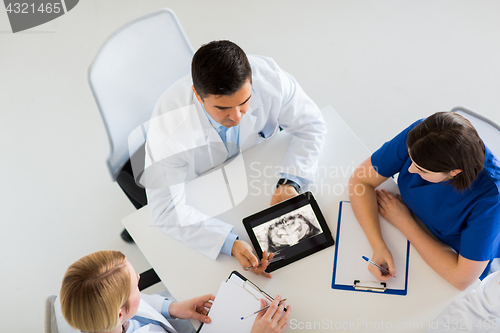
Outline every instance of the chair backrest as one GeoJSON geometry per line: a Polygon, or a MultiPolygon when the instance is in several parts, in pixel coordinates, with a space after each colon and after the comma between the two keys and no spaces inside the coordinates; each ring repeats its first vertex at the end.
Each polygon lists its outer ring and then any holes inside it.
{"type": "Polygon", "coordinates": [[[112,179],[115,180],[119,171],[129,158],[129,151],[135,152],[144,143],[144,139],[137,139],[129,144],[129,134],[136,128],[149,120],[156,102],[162,93],[173,83],[182,77],[190,73],[190,64],[194,51],[173,11],[169,9],[162,9],[139,18],[127,24],[113,34],[102,46],[88,70],[88,81],[104,122],[110,143],[111,149],[107,162],[112,179]]]}
{"type": "Polygon", "coordinates": [[[456,107],[450,110],[459,114],[468,119],[475,128],[481,138],[485,144],[498,159],[500,159],[500,126],[496,124],[488,119],[474,112],[464,108],[460,107],[456,107]]]}
{"type": "Polygon", "coordinates": [[[55,295],[51,295],[46,298],[45,307],[45,319],[44,317],[45,328],[44,332],[47,333],[59,333],[58,327],[57,324],[55,311],[54,304],[56,297],[55,295]]]}

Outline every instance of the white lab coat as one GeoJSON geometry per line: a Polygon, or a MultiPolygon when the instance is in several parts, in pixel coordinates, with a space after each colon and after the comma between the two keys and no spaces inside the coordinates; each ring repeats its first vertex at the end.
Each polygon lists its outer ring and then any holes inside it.
{"type": "Polygon", "coordinates": [[[463,298],[454,301],[443,310],[436,320],[430,322],[426,333],[435,332],[479,332],[483,333],[490,332],[500,332],[500,272],[495,272],[486,277],[478,287],[468,292],[463,298]]]}
{"type": "MultiPolygon", "coordinates": [[[[149,205],[155,225],[163,231],[212,259],[216,259],[225,241],[233,226],[206,215],[185,203],[184,183],[195,178],[220,165],[227,159],[227,152],[217,132],[211,125],[201,105],[197,100],[191,88],[192,84],[191,77],[187,76],[176,83],[161,96],[156,105],[149,125],[146,149],[145,173],[141,181],[145,185],[149,205]]],[[[314,102],[306,95],[292,76],[280,69],[271,58],[256,56],[248,56],[252,69],[252,94],[249,109],[240,122],[239,142],[240,150],[244,151],[270,138],[278,132],[280,126],[292,136],[291,143],[282,163],[282,172],[300,177],[310,182],[314,181],[319,155],[323,147],[326,133],[326,127],[321,112],[314,102]]]]}
{"type": "MultiPolygon", "coordinates": [[[[159,321],[174,331],[176,330],[173,327],[166,319],[161,313],[161,309],[165,298],[159,295],[149,295],[141,293],[141,300],[137,314],[134,316],[138,316],[159,321]]],[[[134,333],[159,332],[165,333],[165,331],[161,326],[155,325],[151,324],[144,326],[139,329],[134,331],[134,333]]]]}
{"type": "MultiPolygon", "coordinates": [[[[141,299],[136,316],[140,316],[146,318],[160,321],[167,326],[175,330],[169,322],[161,314],[161,310],[165,297],[158,295],[149,295],[141,293],[141,299]]],[[[54,304],[54,308],[55,312],[57,325],[59,333],[81,333],[81,331],[74,328],[69,325],[62,314],[61,306],[59,297],[57,297],[54,304]]],[[[163,333],[166,331],[159,326],[150,324],[144,326],[139,329],[134,331],[134,333],[159,332],[163,333]]]]}

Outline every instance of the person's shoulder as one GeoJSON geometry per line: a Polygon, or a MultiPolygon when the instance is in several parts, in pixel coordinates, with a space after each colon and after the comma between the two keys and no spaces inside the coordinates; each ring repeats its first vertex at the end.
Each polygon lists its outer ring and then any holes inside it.
{"type": "Polygon", "coordinates": [[[278,68],[278,67],[276,63],[273,58],[259,55],[247,55],[248,59],[252,67],[255,66],[261,67],[278,68]]]}
{"type": "Polygon", "coordinates": [[[406,142],[409,132],[412,130],[424,120],[425,119],[420,119],[416,121],[415,121],[405,128],[395,137],[390,141],[404,141],[406,145],[406,142]]]}
{"type": "Polygon", "coordinates": [[[190,73],[177,81],[170,86],[159,98],[157,102],[157,107],[160,112],[170,111],[174,109],[184,107],[188,105],[192,102],[193,97],[192,84],[192,79],[190,73]]]}
{"type": "Polygon", "coordinates": [[[253,76],[255,76],[255,74],[260,74],[264,75],[264,73],[267,75],[272,72],[277,73],[280,69],[276,62],[272,59],[273,58],[257,55],[249,55],[247,56],[251,66],[253,76]]]}
{"type": "Polygon", "coordinates": [[[181,99],[191,98],[193,93],[191,88],[192,86],[192,79],[190,73],[175,82],[160,96],[159,100],[163,100],[173,98],[183,100],[181,99]]]}
{"type": "Polygon", "coordinates": [[[486,145],[485,147],[485,161],[484,168],[481,172],[483,175],[483,185],[490,188],[491,195],[500,197],[500,161],[491,151],[486,145]]]}
{"type": "Polygon", "coordinates": [[[416,121],[415,121],[403,130],[402,131],[397,137],[398,137],[406,142],[406,139],[410,131],[412,130],[421,123],[424,119],[420,119],[416,121]]]}
{"type": "Polygon", "coordinates": [[[412,123],[409,127],[411,129],[412,129],[421,123],[426,119],[424,118],[420,118],[422,119],[419,119],[412,123]]]}

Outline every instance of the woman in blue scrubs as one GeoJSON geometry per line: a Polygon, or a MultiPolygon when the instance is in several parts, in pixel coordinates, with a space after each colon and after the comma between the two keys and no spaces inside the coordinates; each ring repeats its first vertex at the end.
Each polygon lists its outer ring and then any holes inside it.
{"type": "Polygon", "coordinates": [[[474,128],[468,120],[453,112],[439,112],[425,119],[415,122],[390,141],[386,143],[356,169],[349,181],[350,200],[355,214],[373,250],[372,261],[380,265],[386,265],[390,273],[385,275],[371,264],[368,269],[380,281],[389,280],[395,273],[393,258],[382,237],[378,217],[378,212],[404,234],[427,263],[446,280],[459,289],[464,290],[478,278],[484,278],[489,270],[489,264],[492,259],[500,257],[500,163],[482,141],[474,128]],[[399,196],[384,190],[375,190],[382,182],[398,173],[399,196]],[[422,221],[432,234],[424,230],[415,219],[412,213],[422,221]]]}

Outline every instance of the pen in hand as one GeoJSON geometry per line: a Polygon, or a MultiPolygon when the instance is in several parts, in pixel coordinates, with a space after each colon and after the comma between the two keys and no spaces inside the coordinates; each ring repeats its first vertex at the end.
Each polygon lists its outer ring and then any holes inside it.
{"type": "MultiPolygon", "coordinates": [[[[391,275],[391,273],[386,269],[380,266],[365,256],[362,256],[363,259],[369,263],[375,266],[381,270],[381,271],[387,273],[385,274],[391,275]]],[[[396,277],[394,276],[393,276],[394,278],[396,277]]]]}
{"type": "MultiPolygon", "coordinates": [[[[264,307],[245,317],[241,317],[241,320],[243,320],[260,312],[269,308],[271,306],[269,305],[268,305],[264,307]]],[[[287,300],[285,299],[281,300],[278,304],[278,306],[283,302],[287,300]]],[[[286,309],[285,310],[286,312],[286,309]]]]}
{"type": "MultiPolygon", "coordinates": [[[[268,261],[268,264],[272,264],[271,263],[279,261],[285,259],[285,256],[278,256],[280,257],[276,257],[268,261]]],[[[250,267],[246,267],[245,270],[248,270],[256,267],[250,266],[248,266],[250,267]]],[[[263,263],[259,263],[257,267],[260,267],[262,264],[263,263]]]]}

